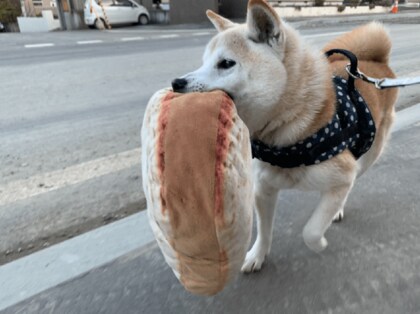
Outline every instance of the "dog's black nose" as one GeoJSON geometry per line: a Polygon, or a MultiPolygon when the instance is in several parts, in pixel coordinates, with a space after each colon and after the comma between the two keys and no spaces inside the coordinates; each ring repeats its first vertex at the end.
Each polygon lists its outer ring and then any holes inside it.
{"type": "Polygon", "coordinates": [[[181,78],[177,78],[173,80],[171,84],[174,92],[179,92],[181,91],[187,86],[188,82],[186,79],[181,78]]]}

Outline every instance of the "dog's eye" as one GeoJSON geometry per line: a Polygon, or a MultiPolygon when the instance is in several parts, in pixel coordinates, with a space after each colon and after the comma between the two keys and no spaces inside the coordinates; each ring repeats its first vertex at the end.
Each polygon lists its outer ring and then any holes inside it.
{"type": "Polygon", "coordinates": [[[235,66],[236,62],[232,60],[228,59],[224,59],[220,61],[219,62],[217,65],[218,69],[228,69],[234,66],[235,66]]]}

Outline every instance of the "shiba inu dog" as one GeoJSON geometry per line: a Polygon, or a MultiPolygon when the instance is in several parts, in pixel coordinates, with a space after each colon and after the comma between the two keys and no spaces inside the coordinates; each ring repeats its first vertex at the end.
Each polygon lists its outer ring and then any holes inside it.
{"type": "MultiPolygon", "coordinates": [[[[327,58],[323,52],[335,48],[349,50],[357,56],[360,70],[370,76],[379,77],[395,77],[388,64],[391,45],[387,32],[381,24],[374,22],[358,28],[332,41],[321,51],[308,46],[300,35],[279,17],[272,7],[263,0],[249,0],[246,24],[236,24],[211,11],[206,14],[219,32],[208,44],[203,57],[203,64],[199,69],[174,80],[172,85],[175,92],[196,92],[222,89],[234,99],[239,115],[249,129],[251,138],[275,147],[288,147],[311,136],[330,122],[336,113],[337,101],[332,75],[348,79],[345,68],[349,61],[343,56],[335,54],[327,58]]],[[[373,86],[358,79],[355,87],[367,103],[376,128],[373,144],[367,152],[357,159],[348,148],[330,159],[313,165],[290,168],[278,167],[255,159],[253,167],[255,183],[254,189],[258,231],[256,240],[246,257],[242,271],[250,272],[259,270],[270,250],[272,239],[274,211],[278,194],[282,189],[316,190],[320,192],[320,201],[303,230],[303,239],[307,246],[315,252],[323,251],[328,246],[324,234],[334,219],[340,221],[343,217],[343,208],[356,178],[365,172],[380,156],[389,135],[394,116],[394,104],[397,98],[396,89],[378,90],[373,86]]]]}

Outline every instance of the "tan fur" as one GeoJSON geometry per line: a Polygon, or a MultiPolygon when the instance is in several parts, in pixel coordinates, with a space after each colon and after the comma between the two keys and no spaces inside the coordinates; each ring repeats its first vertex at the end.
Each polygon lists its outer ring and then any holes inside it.
{"type": "MultiPolygon", "coordinates": [[[[335,47],[352,51],[359,59],[359,68],[368,75],[374,77],[396,77],[388,65],[391,43],[387,32],[381,24],[375,22],[359,27],[327,44],[322,52],[307,45],[297,31],[280,19],[268,3],[263,0],[249,0],[246,25],[235,25],[224,30],[225,22],[212,14],[211,19],[217,29],[224,29],[212,39],[204,55],[202,68],[183,76],[189,83],[184,91],[204,91],[214,89],[223,89],[233,96],[240,116],[249,128],[251,136],[269,145],[288,146],[306,138],[328,123],[336,111],[335,91],[331,78],[333,74],[348,78],[345,68],[349,61],[337,54],[326,59],[324,52],[335,47]],[[215,70],[219,61],[224,59],[232,59],[239,65],[225,71],[215,70]]],[[[348,149],[327,161],[311,166],[284,169],[256,160],[254,164],[255,190],[255,203],[258,219],[258,232],[256,242],[248,254],[242,270],[246,272],[258,270],[270,250],[272,234],[274,211],[279,190],[286,189],[316,190],[321,192],[321,200],[303,230],[303,238],[308,247],[318,253],[328,246],[324,234],[335,216],[342,215],[344,205],[356,178],[375,162],[380,155],[389,135],[394,115],[394,107],[397,97],[397,89],[379,91],[374,86],[357,80],[356,87],[369,105],[377,130],[374,143],[369,151],[357,160],[348,149]]]]}
{"type": "Polygon", "coordinates": [[[270,115],[270,119],[267,123],[264,129],[256,130],[255,136],[273,145],[285,146],[290,145],[309,136],[328,123],[335,111],[335,94],[332,83],[330,78],[331,74],[325,61],[320,52],[314,52],[308,49],[304,45],[296,32],[287,25],[284,25],[282,29],[286,37],[283,63],[288,74],[285,91],[282,95],[280,100],[274,107],[270,115]]]}
{"type": "MultiPolygon", "coordinates": [[[[346,34],[330,42],[323,50],[326,51],[334,48],[351,50],[358,58],[360,60],[370,61],[382,63],[388,63],[391,46],[391,42],[388,33],[380,23],[377,22],[373,22],[366,25],[361,26],[346,34]],[[365,35],[369,33],[369,37],[365,35]]],[[[337,54],[333,59],[344,59],[346,58],[337,54]]]]}
{"type": "MultiPolygon", "coordinates": [[[[277,145],[289,145],[305,138],[317,131],[330,120],[335,111],[335,94],[330,78],[331,74],[339,75],[347,79],[349,74],[344,70],[349,60],[341,61],[342,55],[334,55],[329,58],[331,62],[329,69],[325,68],[326,72],[319,71],[316,64],[318,61],[322,65],[322,58],[311,55],[309,51],[298,60],[296,56],[301,48],[295,38],[296,34],[293,30],[285,28],[287,38],[284,62],[287,72],[292,74],[288,80],[286,90],[276,108],[274,116],[279,118],[268,122],[264,130],[257,133],[261,139],[277,145]],[[300,130],[293,130],[297,119],[302,126],[300,130]],[[263,132],[269,129],[273,132],[263,132]],[[320,91],[323,95],[319,96],[320,91]]],[[[332,41],[322,50],[327,51],[333,47],[351,50],[359,57],[359,68],[368,75],[375,77],[396,77],[387,64],[379,63],[378,60],[386,61],[389,57],[390,49],[390,41],[386,31],[381,24],[374,22],[358,28],[332,41]],[[364,43],[364,48],[360,50],[360,42],[364,43]],[[375,37],[379,40],[369,40],[375,37]]],[[[377,130],[376,140],[373,149],[379,154],[386,139],[393,121],[394,107],[398,94],[396,89],[390,89],[379,91],[374,86],[359,80],[356,83],[356,87],[363,96],[368,104],[373,116],[377,130]]]]}
{"type": "Polygon", "coordinates": [[[218,31],[222,31],[234,26],[235,24],[233,23],[229,20],[222,17],[211,10],[207,10],[206,13],[207,16],[217,29],[218,31]]]}
{"type": "MultiPolygon", "coordinates": [[[[380,23],[372,22],[372,23],[359,27],[327,44],[323,50],[326,51],[333,47],[350,50],[358,57],[360,70],[370,76],[379,78],[386,77],[395,78],[395,75],[388,65],[388,63],[391,47],[391,42],[388,33],[380,23]]],[[[398,93],[398,89],[387,89],[379,91],[375,87],[360,80],[356,80],[356,87],[365,99],[371,111],[377,130],[375,141],[373,146],[369,152],[362,158],[368,157],[372,159],[368,164],[373,163],[379,156],[382,151],[389,134],[394,118],[394,105],[397,99],[398,93]]],[[[331,58],[331,69],[334,74],[347,78],[348,76],[344,69],[348,61],[342,61],[335,55],[331,58]]],[[[362,166],[358,174],[362,174],[367,166],[362,166]]]]}

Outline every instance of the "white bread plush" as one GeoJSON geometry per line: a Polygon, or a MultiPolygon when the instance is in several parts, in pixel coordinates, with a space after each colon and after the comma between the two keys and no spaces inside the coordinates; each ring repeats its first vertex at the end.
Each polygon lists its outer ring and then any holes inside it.
{"type": "Polygon", "coordinates": [[[185,288],[192,293],[204,295],[213,295],[222,290],[229,281],[238,273],[243,262],[251,238],[253,200],[252,193],[251,166],[251,151],[248,129],[237,114],[233,101],[222,90],[203,93],[177,94],[168,89],[159,91],[150,100],[145,113],[142,129],[142,169],[144,193],[146,197],[150,224],[165,259],[185,288]]]}

